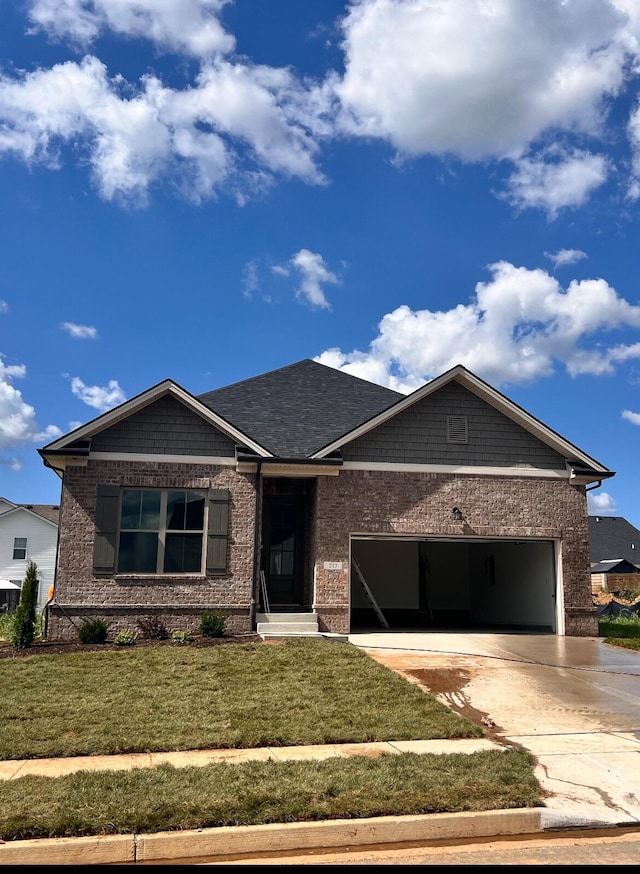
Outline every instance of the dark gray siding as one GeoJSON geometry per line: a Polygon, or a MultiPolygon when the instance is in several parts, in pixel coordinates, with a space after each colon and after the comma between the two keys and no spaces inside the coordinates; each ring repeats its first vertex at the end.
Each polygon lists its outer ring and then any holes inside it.
{"type": "Polygon", "coordinates": [[[180,455],[217,456],[235,456],[235,442],[194,413],[173,397],[165,396],[92,438],[91,451],[110,452],[123,452],[180,455]]]}
{"type": "Polygon", "coordinates": [[[564,469],[566,459],[461,385],[452,381],[434,394],[415,404],[369,433],[343,447],[341,451],[346,461],[358,461],[486,466],[528,466],[545,469],[564,469]],[[449,415],[468,416],[468,444],[447,443],[447,419],[449,415]]]}

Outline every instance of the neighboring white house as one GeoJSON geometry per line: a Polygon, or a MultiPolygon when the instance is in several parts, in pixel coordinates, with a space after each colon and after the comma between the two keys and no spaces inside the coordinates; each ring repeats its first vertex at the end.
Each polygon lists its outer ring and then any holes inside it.
{"type": "Polygon", "coordinates": [[[0,612],[13,612],[17,606],[29,561],[35,561],[38,574],[38,611],[47,603],[50,587],[54,584],[58,535],[59,505],[16,504],[0,496],[0,612]]]}

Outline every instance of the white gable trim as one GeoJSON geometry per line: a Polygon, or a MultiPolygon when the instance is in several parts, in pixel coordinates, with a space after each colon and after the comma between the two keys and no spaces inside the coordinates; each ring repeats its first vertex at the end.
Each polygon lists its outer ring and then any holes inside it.
{"type": "Polygon", "coordinates": [[[426,384],[367,422],[312,455],[314,459],[322,458],[374,429],[438,390],[448,383],[455,381],[471,391],[563,456],[568,459],[580,461],[591,468],[596,472],[609,473],[608,469],[582,451],[480,379],[461,365],[457,366],[426,384]]]}
{"type": "Polygon", "coordinates": [[[57,529],[58,528],[58,524],[34,511],[30,510],[26,507],[20,506],[16,506],[13,508],[0,514],[0,519],[5,519],[20,512],[26,513],[39,521],[52,526],[57,529]]]}
{"type": "Polygon", "coordinates": [[[150,389],[107,412],[44,447],[40,453],[44,455],[65,449],[78,440],[88,439],[154,402],[165,395],[171,395],[213,426],[220,430],[236,442],[246,446],[262,457],[273,457],[271,453],[209,409],[188,392],[170,380],[165,380],[150,389]]]}

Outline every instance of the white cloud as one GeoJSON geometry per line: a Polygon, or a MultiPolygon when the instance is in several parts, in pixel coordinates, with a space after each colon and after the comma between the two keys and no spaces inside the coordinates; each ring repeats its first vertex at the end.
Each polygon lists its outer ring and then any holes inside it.
{"type": "Polygon", "coordinates": [[[72,337],[80,339],[95,339],[97,336],[97,329],[92,326],[81,325],[69,322],[63,322],[61,326],[63,330],[66,330],[72,337]]]}
{"type": "MultiPolygon", "coordinates": [[[[20,391],[13,386],[13,379],[26,377],[26,369],[24,365],[18,365],[6,366],[0,355],[0,451],[4,452],[11,448],[55,438],[63,433],[55,426],[49,426],[42,431],[37,423],[35,409],[25,402],[20,391]]],[[[10,459],[7,463],[12,466],[14,460],[10,459]]]]}
{"type": "Polygon", "coordinates": [[[539,208],[546,211],[550,219],[555,219],[562,208],[575,208],[585,204],[591,193],[606,181],[610,162],[603,156],[577,150],[567,152],[556,147],[534,158],[524,158],[516,161],[516,170],[509,180],[506,196],[512,204],[521,209],[528,208],[539,208]]]}
{"type": "Polygon", "coordinates": [[[607,331],[640,328],[640,306],[628,304],[602,279],[572,281],[564,290],[553,276],[541,269],[518,268],[507,262],[499,262],[489,266],[492,276],[489,282],[477,284],[472,302],[446,311],[413,310],[404,304],[383,317],[367,352],[355,350],[347,354],[338,349],[327,350],[318,360],[400,391],[403,384],[410,390],[460,363],[493,384],[520,384],[551,375],[558,364],[563,365],[571,376],[612,374],[619,362],[640,357],[640,343],[606,346],[602,335],[607,331]]]}
{"type": "Polygon", "coordinates": [[[604,492],[600,493],[592,492],[587,492],[588,511],[590,515],[611,515],[616,513],[616,502],[608,493],[604,492]]]}
{"type": "Polygon", "coordinates": [[[622,413],[622,418],[626,420],[635,425],[640,426],[640,413],[636,413],[629,410],[624,410],[622,413]]]}
{"type": "Polygon", "coordinates": [[[323,285],[340,283],[339,277],[328,269],[322,256],[307,249],[301,249],[284,265],[274,265],[271,271],[283,276],[288,276],[293,269],[301,276],[300,284],[296,291],[296,296],[309,304],[312,308],[331,309],[331,305],[324,294],[323,285]]]}
{"type": "Polygon", "coordinates": [[[76,397],[89,406],[98,410],[104,412],[126,401],[126,396],[116,380],[110,380],[107,386],[89,386],[85,384],[77,377],[71,378],[71,388],[72,392],[76,397]]]}
{"type": "Polygon", "coordinates": [[[254,261],[250,261],[245,265],[243,273],[243,296],[247,298],[251,298],[259,286],[258,273],[258,264],[254,261]]]}
{"type": "Polygon", "coordinates": [[[150,40],[159,47],[199,57],[232,51],[235,44],[233,37],[225,32],[217,17],[229,0],[32,0],[29,15],[35,29],[41,29],[54,38],[67,38],[85,49],[100,36],[109,31],[116,35],[150,40]]]}
{"type": "Polygon", "coordinates": [[[23,466],[23,462],[19,458],[14,456],[5,458],[0,457],[0,466],[7,467],[12,471],[17,472],[21,470],[23,466]]]}
{"type": "Polygon", "coordinates": [[[144,203],[151,185],[162,179],[171,180],[185,196],[197,202],[214,196],[224,183],[237,190],[236,197],[242,203],[254,190],[263,188],[278,174],[300,178],[316,185],[325,181],[314,163],[318,147],[312,136],[315,110],[305,103],[301,87],[289,71],[220,62],[203,65],[194,87],[179,91],[166,87],[153,75],[144,76],[138,89],[118,77],[109,78],[106,68],[96,57],[86,56],[81,63],[68,62],[13,78],[0,75],[0,154],[11,154],[29,164],[40,163],[54,169],[62,163],[63,146],[74,146],[86,154],[100,195],[108,200],[120,197],[144,203]]]}
{"type": "Polygon", "coordinates": [[[628,194],[629,198],[634,201],[640,199],[640,100],[638,105],[631,115],[628,123],[627,132],[629,141],[633,152],[632,163],[632,175],[629,183],[628,194]]]}
{"type": "MultiPolygon", "coordinates": [[[[640,68],[640,18],[635,0],[545,0],[545,4],[514,0],[351,0],[342,19],[344,75],[329,71],[322,81],[302,80],[289,69],[256,65],[234,54],[235,41],[219,21],[229,0],[30,0],[32,27],[89,52],[101,37],[150,40],[156,49],[176,52],[200,62],[198,76],[182,89],[168,86],[149,73],[136,83],[108,73],[102,62],[88,54],[82,61],[0,78],[0,152],[29,164],[39,162],[54,169],[69,155],[88,164],[101,197],[144,204],[154,184],[167,183],[196,204],[228,192],[240,206],[282,178],[293,177],[313,185],[327,182],[318,164],[322,142],[336,136],[379,138],[391,144],[401,157],[431,155],[465,161],[506,160],[517,162],[508,197],[520,208],[543,208],[553,218],[561,208],[580,206],[610,173],[609,160],[584,145],[588,136],[612,143],[606,129],[609,106],[640,68]],[[559,143],[580,135],[583,150],[552,152],[542,144],[559,143]]],[[[628,196],[640,196],[640,124],[637,113],[629,124],[629,143],[638,156],[628,196]]]]}
{"type": "Polygon", "coordinates": [[[542,4],[524,0],[491,0],[487,2],[463,2],[459,0],[362,0],[352,6],[344,20],[345,75],[335,86],[347,113],[342,123],[350,133],[386,138],[403,154],[453,155],[466,161],[520,156],[546,130],[598,133],[606,110],[602,99],[617,94],[622,86],[629,52],[638,52],[631,21],[623,8],[605,0],[583,0],[579,3],[550,0],[542,4]]]}
{"type": "Polygon", "coordinates": [[[547,258],[551,260],[556,268],[573,264],[587,257],[586,253],[581,250],[575,249],[561,249],[554,253],[544,253],[547,258]]]}
{"type": "Polygon", "coordinates": [[[8,304],[5,300],[0,300],[0,314],[4,314],[8,312],[9,308],[8,304]]]}

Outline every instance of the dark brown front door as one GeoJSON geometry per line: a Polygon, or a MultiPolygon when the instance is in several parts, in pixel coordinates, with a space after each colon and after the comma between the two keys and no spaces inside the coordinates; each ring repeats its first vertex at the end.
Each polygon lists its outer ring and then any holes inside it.
{"type": "Polygon", "coordinates": [[[264,501],[264,542],[263,561],[269,604],[271,612],[301,609],[303,599],[304,495],[267,495],[264,501]]]}

